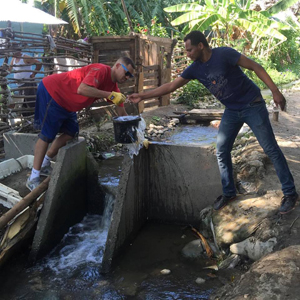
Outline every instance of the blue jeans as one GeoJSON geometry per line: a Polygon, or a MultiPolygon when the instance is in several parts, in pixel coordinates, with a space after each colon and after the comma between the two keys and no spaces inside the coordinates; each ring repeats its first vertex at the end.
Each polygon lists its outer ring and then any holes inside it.
{"type": "Polygon", "coordinates": [[[269,157],[273,163],[278,177],[282,186],[283,195],[292,195],[296,193],[293,176],[290,171],[285,158],[277,143],[270,123],[269,116],[264,99],[260,100],[262,101],[249,103],[244,109],[238,111],[227,109],[225,109],[219,129],[217,139],[217,158],[222,181],[223,193],[226,196],[232,196],[236,195],[236,191],[233,176],[233,172],[231,156],[231,152],[236,136],[245,122],[250,127],[264,151],[269,157]]]}

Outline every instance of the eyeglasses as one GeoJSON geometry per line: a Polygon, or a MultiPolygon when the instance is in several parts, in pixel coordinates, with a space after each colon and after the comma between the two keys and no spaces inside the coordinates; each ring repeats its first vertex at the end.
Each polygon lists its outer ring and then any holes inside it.
{"type": "Polygon", "coordinates": [[[125,71],[126,71],[125,76],[129,76],[128,77],[132,78],[135,76],[133,74],[129,72],[129,71],[125,65],[121,64],[121,65],[125,71]]]}

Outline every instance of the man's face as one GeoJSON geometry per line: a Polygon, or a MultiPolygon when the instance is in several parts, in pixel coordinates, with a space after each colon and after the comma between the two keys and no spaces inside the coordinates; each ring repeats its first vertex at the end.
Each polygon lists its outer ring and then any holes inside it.
{"type": "Polygon", "coordinates": [[[132,77],[133,77],[134,71],[133,67],[129,64],[130,65],[126,65],[122,63],[118,63],[116,67],[117,67],[117,82],[120,83],[124,83],[128,79],[132,77]]]}
{"type": "Polygon", "coordinates": [[[187,57],[191,59],[193,61],[195,61],[201,58],[203,50],[204,47],[202,43],[200,43],[197,45],[196,46],[191,44],[191,40],[187,40],[185,43],[185,48],[187,52],[187,57]]]}

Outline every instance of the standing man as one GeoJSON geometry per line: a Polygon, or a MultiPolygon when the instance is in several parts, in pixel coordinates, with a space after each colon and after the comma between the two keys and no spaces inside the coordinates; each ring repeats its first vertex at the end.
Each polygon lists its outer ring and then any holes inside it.
{"type": "MultiPolygon", "coordinates": [[[[41,70],[42,64],[36,59],[30,56],[24,54],[19,50],[14,53],[14,58],[12,58],[9,69],[10,73],[13,68],[15,70],[14,77],[17,81],[16,83],[20,90],[19,94],[24,96],[24,102],[30,102],[32,103],[23,104],[23,107],[36,107],[34,102],[36,97],[37,89],[37,85],[34,79],[37,73],[41,70]],[[35,65],[35,69],[33,71],[33,65],[35,65]],[[26,97],[30,95],[32,97],[26,97]]],[[[24,113],[23,116],[33,115],[31,113],[24,113]]]]}
{"type": "Polygon", "coordinates": [[[50,162],[53,157],[57,154],[59,149],[75,136],[79,133],[79,129],[76,112],[91,105],[97,99],[104,98],[117,105],[116,110],[118,115],[127,115],[124,106],[125,96],[121,94],[117,84],[126,82],[128,78],[133,77],[133,72],[135,68],[134,62],[128,57],[122,57],[116,62],[112,68],[106,65],[97,63],[67,72],[59,74],[50,75],[44,78],[40,83],[38,87],[35,111],[35,127],[41,129],[38,140],[35,146],[34,159],[33,166],[31,174],[26,183],[27,187],[32,190],[40,184],[40,175],[49,175],[51,171],[50,162]],[[56,136],[59,132],[63,134],[56,138],[56,136]],[[48,144],[53,142],[48,151],[48,144]]]}
{"type": "Polygon", "coordinates": [[[215,210],[221,209],[237,196],[233,176],[233,171],[231,157],[231,152],[235,138],[244,123],[249,125],[263,149],[272,161],[282,186],[283,196],[279,211],[282,215],[294,209],[298,196],[295,188],[294,181],[284,156],[276,141],[270,122],[267,109],[259,88],[244,74],[240,67],[254,71],[259,78],[268,86],[272,93],[275,104],[284,110],[286,102],[284,97],[262,66],[233,49],[228,47],[210,48],[204,35],[199,31],[191,31],[184,39],[187,55],[193,62],[178,78],[155,89],[144,93],[130,95],[129,100],[135,103],[145,99],[164,95],[172,92],[186,84],[191,80],[196,79],[200,82],[221,102],[226,106],[219,129],[217,140],[217,158],[222,181],[223,193],[214,202],[213,206],[215,210]]]}

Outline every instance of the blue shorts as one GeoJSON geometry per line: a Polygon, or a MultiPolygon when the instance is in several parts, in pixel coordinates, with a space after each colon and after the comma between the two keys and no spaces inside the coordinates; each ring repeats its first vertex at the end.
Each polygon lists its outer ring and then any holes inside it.
{"type": "Polygon", "coordinates": [[[58,133],[64,133],[73,137],[77,135],[79,131],[79,129],[76,112],[70,112],[58,105],[48,92],[45,87],[41,80],[38,87],[35,110],[34,125],[36,129],[41,130],[39,137],[44,141],[50,143],[55,139],[58,133]]]}

